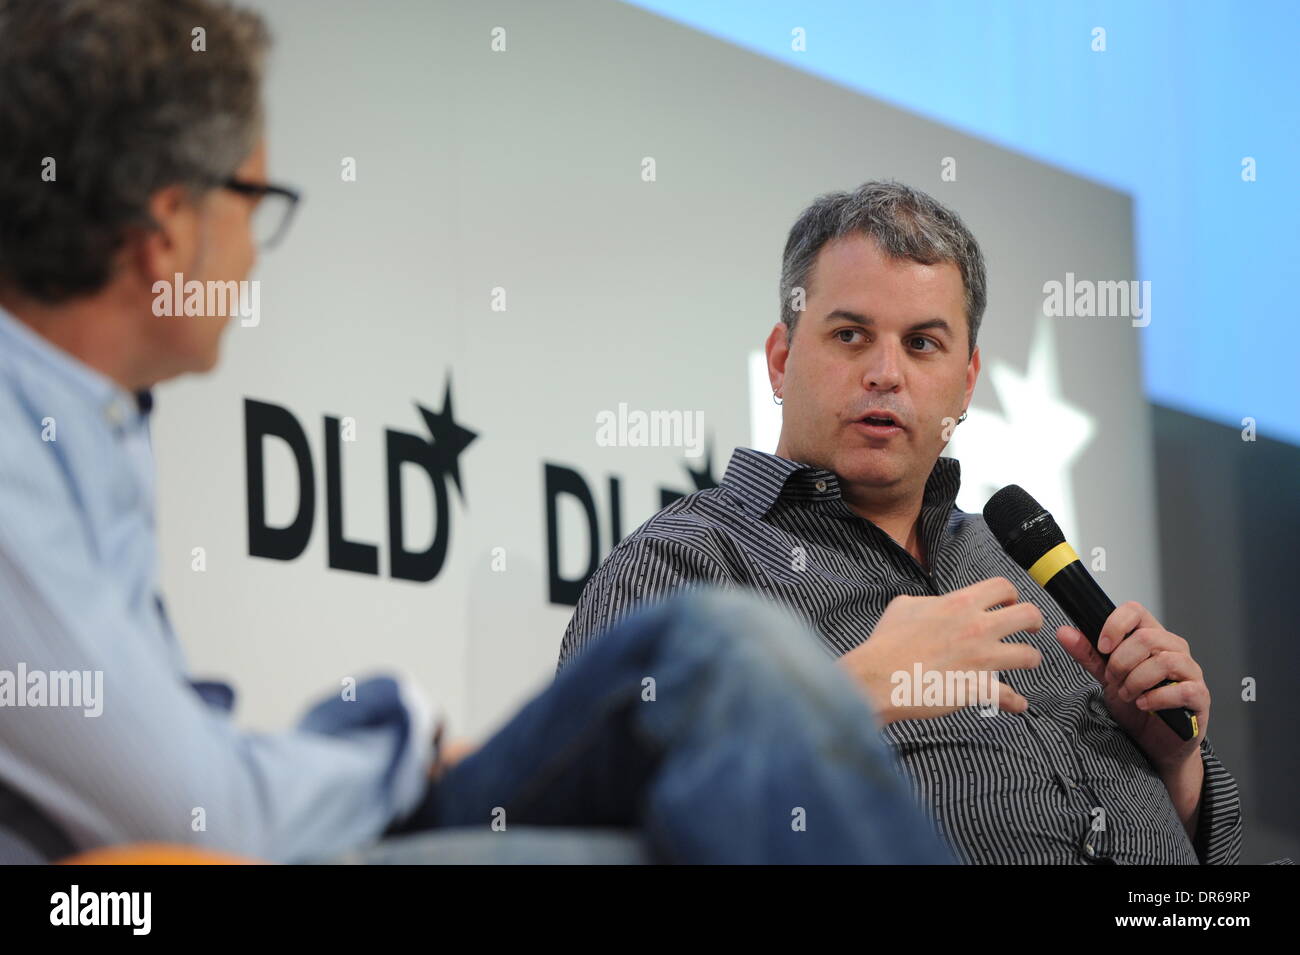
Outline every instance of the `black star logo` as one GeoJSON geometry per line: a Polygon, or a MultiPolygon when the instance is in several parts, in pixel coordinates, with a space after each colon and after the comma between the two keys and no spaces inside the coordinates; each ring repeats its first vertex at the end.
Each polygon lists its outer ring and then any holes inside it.
{"type": "Polygon", "coordinates": [[[416,403],[417,407],[424,419],[432,438],[430,443],[434,446],[441,468],[453,481],[463,501],[465,497],[459,474],[459,456],[479,434],[454,422],[450,375],[448,375],[442,411],[437,414],[416,403]]]}
{"type": "Polygon", "coordinates": [[[712,440],[708,439],[706,443],[704,455],[704,468],[700,471],[696,471],[684,465],[694,484],[696,491],[717,487],[718,483],[712,474],[712,440]]]}

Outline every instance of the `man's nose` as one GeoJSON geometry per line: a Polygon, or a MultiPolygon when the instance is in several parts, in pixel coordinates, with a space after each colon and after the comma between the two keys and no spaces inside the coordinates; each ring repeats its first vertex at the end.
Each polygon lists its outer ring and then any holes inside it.
{"type": "Polygon", "coordinates": [[[879,340],[874,347],[868,350],[863,376],[863,384],[869,390],[890,391],[901,385],[902,371],[902,357],[899,344],[885,340],[879,340]]]}

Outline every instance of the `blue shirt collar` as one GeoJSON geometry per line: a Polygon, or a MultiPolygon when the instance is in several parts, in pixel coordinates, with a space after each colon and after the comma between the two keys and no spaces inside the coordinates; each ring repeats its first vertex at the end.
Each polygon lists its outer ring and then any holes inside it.
{"type": "Polygon", "coordinates": [[[127,416],[133,413],[143,420],[153,408],[153,395],[148,389],[133,394],[100,372],[59,348],[5,309],[0,306],[0,354],[16,360],[27,370],[54,379],[63,387],[119,423],[125,423],[127,416]]]}

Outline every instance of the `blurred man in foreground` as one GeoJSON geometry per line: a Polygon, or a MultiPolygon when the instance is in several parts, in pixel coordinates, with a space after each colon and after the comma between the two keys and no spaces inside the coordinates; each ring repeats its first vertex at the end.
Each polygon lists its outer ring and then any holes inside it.
{"type": "Polygon", "coordinates": [[[227,685],[191,681],[158,594],[149,423],[152,385],[215,365],[231,301],[214,311],[206,294],[180,315],[160,316],[178,281],[236,297],[263,245],[284,235],[297,195],[268,181],[260,89],[266,34],[259,18],[209,0],[0,0],[0,485],[0,862],[42,861],[97,847],[141,841],[195,845],[267,860],[445,861],[432,843],[380,837],[445,827],[539,826],[614,827],[636,831],[652,860],[687,862],[944,862],[950,858],[916,809],[878,738],[867,703],[797,622],[733,595],[692,595],[631,619],[477,751],[458,762],[437,746],[430,711],[404,683],[379,677],[311,709],[294,732],[242,732],[229,717],[234,693],[227,685]]]}

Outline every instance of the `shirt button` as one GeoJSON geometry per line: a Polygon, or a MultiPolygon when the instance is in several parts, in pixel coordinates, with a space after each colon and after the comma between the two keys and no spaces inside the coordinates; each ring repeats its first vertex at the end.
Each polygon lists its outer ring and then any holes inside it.
{"type": "Polygon", "coordinates": [[[815,485],[816,490],[819,492],[823,492],[827,489],[827,484],[825,480],[818,480],[815,485]]]}

